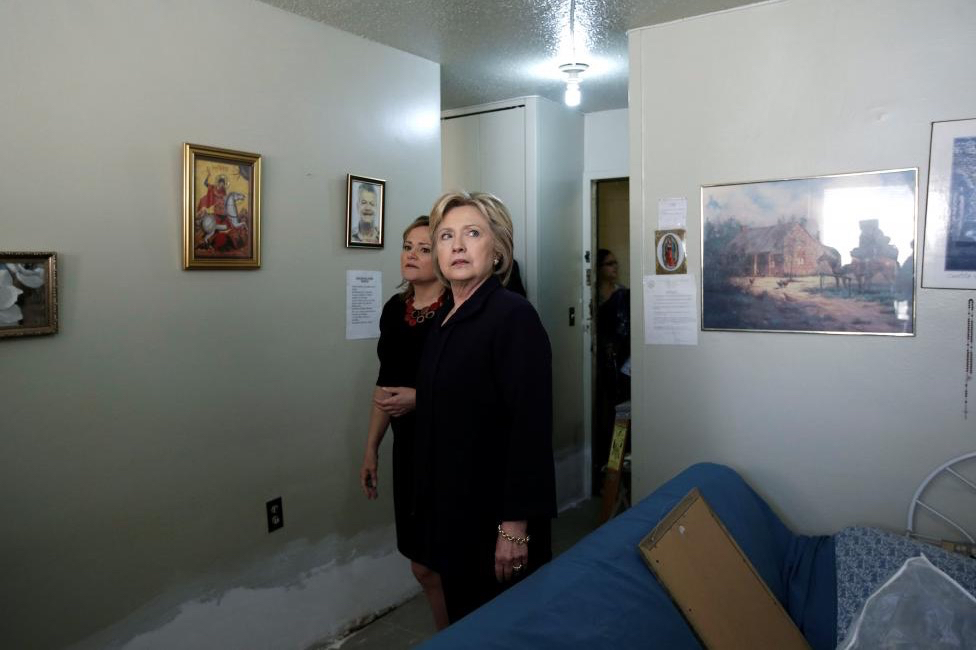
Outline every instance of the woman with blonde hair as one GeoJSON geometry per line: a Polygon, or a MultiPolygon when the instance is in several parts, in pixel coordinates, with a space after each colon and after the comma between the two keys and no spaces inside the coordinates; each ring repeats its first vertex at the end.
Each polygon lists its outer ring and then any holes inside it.
{"type": "Polygon", "coordinates": [[[527,299],[503,288],[512,267],[512,221],[503,203],[491,194],[454,192],[440,197],[432,209],[430,225],[434,242],[435,273],[450,286],[454,302],[450,310],[433,324],[421,361],[417,387],[416,512],[421,534],[422,554],[441,577],[450,622],[454,622],[551,559],[551,518],[556,514],[552,430],[551,347],[538,315],[527,299]]]}
{"type": "Polygon", "coordinates": [[[415,416],[417,371],[425,340],[433,324],[444,315],[451,305],[450,294],[435,274],[428,217],[422,216],[412,222],[404,232],[401,254],[401,268],[404,290],[394,295],[385,305],[380,320],[380,337],[377,350],[380,361],[380,370],[373,396],[364,461],[361,470],[361,487],[369,500],[378,497],[378,464],[379,448],[387,429],[391,424],[394,434],[392,466],[394,509],[398,550],[411,561],[412,571],[423,588],[432,610],[437,629],[443,629],[448,623],[440,577],[429,568],[430,562],[421,554],[416,519],[411,513],[413,501],[415,416]]]}

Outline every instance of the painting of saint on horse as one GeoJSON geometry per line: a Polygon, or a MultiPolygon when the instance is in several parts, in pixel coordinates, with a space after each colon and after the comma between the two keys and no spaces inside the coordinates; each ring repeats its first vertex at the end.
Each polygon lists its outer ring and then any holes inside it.
{"type": "Polygon", "coordinates": [[[702,187],[702,329],[785,332],[910,335],[914,333],[916,170],[892,171],[702,187]]]}
{"type": "Polygon", "coordinates": [[[193,241],[195,257],[199,259],[247,259],[251,257],[253,243],[251,233],[253,229],[248,198],[253,194],[247,166],[233,164],[221,161],[198,159],[194,180],[196,201],[195,208],[193,241]]]}

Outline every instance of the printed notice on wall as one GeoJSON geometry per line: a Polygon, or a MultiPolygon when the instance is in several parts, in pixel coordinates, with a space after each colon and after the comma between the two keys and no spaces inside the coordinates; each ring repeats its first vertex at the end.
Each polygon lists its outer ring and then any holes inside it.
{"type": "Polygon", "coordinates": [[[658,229],[664,230],[673,229],[686,229],[687,209],[687,200],[685,197],[659,198],[658,207],[658,229]]]}
{"type": "Polygon", "coordinates": [[[378,338],[380,334],[379,324],[382,307],[381,297],[382,275],[381,271],[369,271],[347,270],[346,329],[346,340],[378,338]]]}
{"type": "Polygon", "coordinates": [[[698,330],[696,290],[696,283],[693,274],[668,276],[648,275],[643,277],[645,343],[649,345],[698,345],[698,330]]]}

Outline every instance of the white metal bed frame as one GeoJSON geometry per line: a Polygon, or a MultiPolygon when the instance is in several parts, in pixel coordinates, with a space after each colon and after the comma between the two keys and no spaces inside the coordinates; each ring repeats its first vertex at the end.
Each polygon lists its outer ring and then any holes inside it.
{"type": "Polygon", "coordinates": [[[976,493],[976,483],[957,472],[955,467],[976,457],[976,452],[971,452],[952,459],[943,464],[930,473],[921,483],[915,493],[908,510],[906,530],[910,536],[925,538],[916,531],[916,516],[920,509],[927,511],[961,533],[970,544],[976,544],[976,540],[972,534],[951,518],[930,504],[922,500],[923,495],[933,481],[943,475],[951,477],[961,482],[976,493]]]}

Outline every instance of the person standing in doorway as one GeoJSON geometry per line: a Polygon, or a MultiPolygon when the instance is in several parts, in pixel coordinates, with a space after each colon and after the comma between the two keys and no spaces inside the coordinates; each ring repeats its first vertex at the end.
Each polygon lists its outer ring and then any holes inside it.
{"type": "Polygon", "coordinates": [[[630,289],[618,283],[619,271],[619,262],[610,250],[600,248],[597,254],[598,302],[597,315],[597,425],[594,437],[593,460],[593,483],[594,487],[602,485],[602,469],[608,461],[615,417],[615,407],[630,399],[629,361],[630,357],[630,289]]]}

